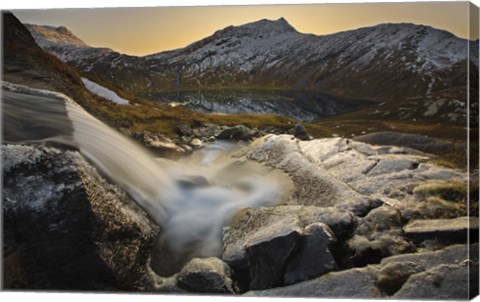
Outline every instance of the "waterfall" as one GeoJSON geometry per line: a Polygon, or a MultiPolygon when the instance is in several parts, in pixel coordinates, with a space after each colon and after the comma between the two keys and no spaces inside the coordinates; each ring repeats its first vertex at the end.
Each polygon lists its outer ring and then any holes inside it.
{"type": "Polygon", "coordinates": [[[168,245],[170,251],[176,254],[189,253],[190,256],[219,256],[222,247],[221,232],[226,221],[242,208],[272,205],[281,201],[291,183],[286,175],[244,158],[233,156],[242,145],[219,141],[176,161],[156,158],[139,144],[98,120],[73,101],[64,95],[53,92],[4,83],[3,96],[4,125],[6,129],[5,142],[26,143],[37,142],[57,142],[73,146],[99,169],[132,196],[135,201],[139,204],[162,229],[161,242],[168,245]]]}

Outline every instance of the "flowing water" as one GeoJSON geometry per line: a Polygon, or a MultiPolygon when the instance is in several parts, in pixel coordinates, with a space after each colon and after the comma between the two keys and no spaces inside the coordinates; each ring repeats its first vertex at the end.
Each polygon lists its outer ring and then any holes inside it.
{"type": "MultiPolygon", "coordinates": [[[[162,231],[156,251],[174,254],[179,262],[192,257],[220,256],[221,250],[221,232],[225,222],[241,208],[266,206],[281,202],[291,188],[291,183],[286,175],[244,158],[234,156],[242,145],[225,142],[217,142],[188,156],[176,161],[156,158],[141,146],[98,120],[70,99],[60,94],[4,83],[2,101],[3,105],[4,143],[59,143],[71,146],[77,149],[98,168],[131,195],[134,200],[161,226],[162,231]]],[[[153,259],[156,269],[165,276],[174,272],[177,267],[173,265],[164,266],[161,259],[153,259]]]]}

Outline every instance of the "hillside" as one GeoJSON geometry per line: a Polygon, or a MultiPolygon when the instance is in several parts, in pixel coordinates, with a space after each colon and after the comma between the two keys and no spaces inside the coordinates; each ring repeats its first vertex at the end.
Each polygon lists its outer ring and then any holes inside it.
{"type": "MultiPolygon", "coordinates": [[[[275,21],[263,20],[240,26],[230,26],[184,48],[141,57],[123,55],[109,49],[88,47],[82,43],[68,31],[60,38],[64,29],[28,25],[39,45],[74,67],[120,86],[133,93],[143,93],[148,96],[161,91],[179,91],[203,89],[235,88],[252,89],[257,88],[311,90],[338,96],[386,101],[423,97],[454,87],[465,86],[467,81],[466,75],[468,48],[468,40],[461,39],[448,32],[425,26],[409,24],[386,24],[322,36],[299,33],[284,18],[275,21]]],[[[478,52],[472,51],[471,59],[474,70],[478,70],[478,52]]]]}

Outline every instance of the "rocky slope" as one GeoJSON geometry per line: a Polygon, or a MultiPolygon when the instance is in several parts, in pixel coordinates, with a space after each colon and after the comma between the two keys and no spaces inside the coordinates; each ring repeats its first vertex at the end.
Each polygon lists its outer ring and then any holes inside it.
{"type": "MultiPolygon", "coordinates": [[[[469,48],[475,49],[479,45],[456,37],[450,33],[429,27],[410,24],[386,24],[323,36],[318,36],[299,33],[284,18],[274,21],[264,20],[236,27],[230,26],[184,48],[143,57],[134,57],[120,54],[112,50],[87,47],[63,28],[28,26],[37,41],[42,47],[76,68],[117,84],[134,93],[152,93],[164,90],[182,90],[237,87],[250,88],[263,87],[311,90],[349,97],[382,100],[395,100],[428,95],[449,88],[467,85],[466,72],[469,48]]],[[[474,69],[478,71],[478,54],[474,50],[470,59],[474,69]]]]}
{"type": "Polygon", "coordinates": [[[223,230],[223,251],[216,257],[191,259],[169,277],[161,277],[152,272],[150,257],[165,257],[153,252],[158,230],[138,207],[117,187],[107,183],[77,152],[43,147],[8,145],[2,147],[4,181],[5,253],[7,288],[117,290],[139,290],[184,293],[245,293],[257,296],[302,296],[325,297],[466,299],[478,292],[478,217],[468,217],[466,172],[435,165],[429,161],[432,156],[406,147],[376,146],[339,138],[301,141],[290,135],[266,135],[257,139],[234,156],[258,161],[287,173],[295,186],[290,196],[277,206],[243,209],[227,222],[223,230]]]}
{"type": "Polygon", "coordinates": [[[4,30],[3,35],[3,79],[7,81],[39,88],[62,92],[77,99],[82,98],[83,85],[76,70],[65,64],[53,55],[42,50],[36,43],[31,34],[15,16],[8,12],[2,12],[2,18],[3,26],[4,30]]]}

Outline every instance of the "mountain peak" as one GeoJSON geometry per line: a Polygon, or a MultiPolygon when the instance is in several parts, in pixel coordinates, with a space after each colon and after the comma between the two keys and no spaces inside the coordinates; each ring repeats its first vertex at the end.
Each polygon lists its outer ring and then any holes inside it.
{"type": "Polygon", "coordinates": [[[253,22],[242,25],[236,26],[229,26],[223,29],[216,32],[215,35],[242,36],[250,36],[260,34],[264,36],[271,36],[286,33],[297,33],[296,29],[289,24],[285,18],[282,17],[276,20],[263,19],[253,22]]]}
{"type": "Polygon", "coordinates": [[[279,33],[292,32],[296,32],[295,28],[291,26],[285,18],[282,17],[276,20],[263,19],[237,27],[238,28],[243,28],[241,27],[250,28],[279,33]]]}
{"type": "Polygon", "coordinates": [[[54,27],[55,26],[42,25],[24,24],[29,30],[39,46],[43,47],[62,46],[89,47],[86,43],[72,33],[69,29],[64,26],[54,27]]]}

